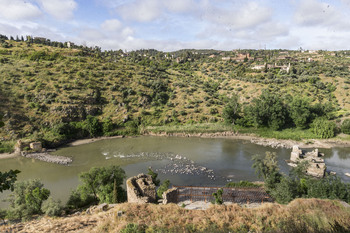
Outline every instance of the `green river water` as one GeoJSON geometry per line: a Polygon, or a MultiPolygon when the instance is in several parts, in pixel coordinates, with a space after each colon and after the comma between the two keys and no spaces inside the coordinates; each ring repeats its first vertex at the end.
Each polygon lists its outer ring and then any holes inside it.
{"type": "MultiPolygon", "coordinates": [[[[119,165],[125,170],[128,177],[147,172],[149,166],[159,173],[160,180],[169,179],[173,185],[186,185],[219,186],[223,185],[230,181],[248,180],[252,181],[259,180],[251,167],[252,163],[251,159],[254,154],[263,154],[267,151],[276,152],[282,172],[288,173],[289,169],[285,161],[290,155],[291,149],[274,149],[253,144],[248,141],[216,138],[212,139],[201,138],[161,137],[136,137],[134,138],[123,138],[109,139],[83,145],[58,149],[54,154],[72,157],[74,162],[69,166],[65,166],[38,161],[21,157],[0,160],[0,171],[6,171],[10,169],[17,169],[21,171],[18,177],[19,180],[39,178],[44,184],[46,188],[50,189],[53,197],[66,201],[70,193],[79,183],[78,174],[93,167],[113,165],[119,165]]],[[[328,169],[336,172],[345,182],[350,182],[350,177],[344,176],[346,172],[350,173],[350,148],[334,148],[332,149],[320,149],[325,155],[326,164],[328,169]]],[[[10,192],[0,194],[0,199],[4,200],[10,192]]],[[[0,203],[0,207],[6,205],[6,203],[0,203]]]]}

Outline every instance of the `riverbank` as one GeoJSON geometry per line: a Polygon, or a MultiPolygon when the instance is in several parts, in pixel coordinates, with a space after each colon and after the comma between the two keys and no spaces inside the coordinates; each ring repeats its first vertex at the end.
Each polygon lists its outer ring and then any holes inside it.
{"type": "Polygon", "coordinates": [[[79,139],[69,143],[63,146],[77,146],[91,143],[103,140],[110,139],[120,138],[124,138],[126,136],[111,136],[109,137],[106,136],[102,137],[93,138],[85,139],[79,139]]]}
{"type": "Polygon", "coordinates": [[[246,140],[258,145],[275,148],[284,148],[291,149],[294,145],[298,145],[301,148],[323,148],[327,149],[335,147],[350,147],[350,141],[345,141],[338,139],[305,139],[300,141],[284,139],[264,138],[249,134],[240,134],[236,132],[229,132],[205,133],[192,133],[194,134],[186,133],[165,133],[167,132],[159,133],[148,132],[144,135],[150,136],[167,137],[190,137],[213,138],[226,138],[242,140],[246,140]]]}
{"type": "Polygon", "coordinates": [[[4,159],[15,158],[19,156],[20,155],[17,155],[13,153],[1,153],[0,155],[0,159],[4,159]]]}

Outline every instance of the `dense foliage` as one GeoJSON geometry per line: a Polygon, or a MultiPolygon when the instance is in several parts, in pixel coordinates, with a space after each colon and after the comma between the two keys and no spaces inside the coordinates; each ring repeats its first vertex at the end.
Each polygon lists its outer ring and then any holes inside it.
{"type": "Polygon", "coordinates": [[[17,182],[15,183],[13,192],[11,194],[9,199],[11,208],[8,212],[8,217],[11,219],[27,219],[36,214],[41,214],[43,213],[42,209],[42,205],[44,201],[48,199],[50,191],[42,186],[45,186],[38,180],[26,180],[28,181],[17,182]]]}
{"type": "Polygon", "coordinates": [[[254,164],[253,165],[258,175],[264,178],[266,189],[277,202],[285,204],[297,198],[311,198],[334,199],[338,199],[350,203],[350,184],[344,182],[338,177],[334,175],[326,175],[324,179],[319,179],[304,175],[308,164],[302,163],[291,171],[289,176],[282,175],[279,170],[275,154],[267,152],[265,157],[260,156],[258,155],[253,157],[254,164]]]}
{"type": "Polygon", "coordinates": [[[168,190],[170,185],[170,181],[169,180],[165,180],[159,187],[157,190],[157,196],[159,199],[163,198],[162,196],[164,192],[168,190]]]}
{"type": "Polygon", "coordinates": [[[79,175],[82,184],[78,186],[76,190],[73,191],[69,199],[67,204],[69,208],[78,208],[86,206],[90,204],[105,203],[115,203],[124,202],[126,199],[126,194],[125,190],[121,187],[126,176],[124,170],[118,166],[112,165],[113,166],[95,168],[97,167],[91,168],[88,172],[84,172],[79,175]]]}
{"type": "Polygon", "coordinates": [[[14,188],[14,183],[16,182],[17,178],[17,174],[21,172],[18,170],[11,170],[7,172],[0,172],[0,192],[2,192],[5,190],[9,190],[9,188],[12,192],[14,188]]]}

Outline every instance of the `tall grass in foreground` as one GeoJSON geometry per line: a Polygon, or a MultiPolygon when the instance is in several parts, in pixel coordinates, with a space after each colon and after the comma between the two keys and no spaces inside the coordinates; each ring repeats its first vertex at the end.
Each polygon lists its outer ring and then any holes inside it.
{"type": "Polygon", "coordinates": [[[267,203],[255,208],[243,208],[236,204],[227,206],[223,205],[212,205],[212,207],[206,210],[188,210],[173,204],[164,205],[146,204],[133,204],[127,203],[119,204],[109,211],[90,215],[86,214],[73,215],[61,218],[51,218],[45,217],[39,220],[14,225],[0,226],[0,232],[73,232],[77,231],[82,232],[141,232],[248,232],[276,232],[293,233],[298,232],[302,233],[337,232],[350,232],[350,207],[346,207],[346,204],[332,200],[308,199],[296,199],[287,205],[283,205],[272,203],[267,203]],[[118,211],[123,211],[122,215],[118,217],[118,211]]]}
{"type": "Polygon", "coordinates": [[[235,204],[227,206],[219,205],[215,205],[205,211],[197,210],[187,210],[172,204],[163,206],[159,205],[149,205],[126,204],[118,205],[114,211],[123,211],[124,215],[121,217],[108,218],[97,227],[105,232],[130,232],[126,229],[131,228],[138,230],[132,232],[312,232],[350,232],[350,209],[343,206],[338,201],[334,201],[313,199],[298,199],[293,201],[289,205],[269,204],[265,204],[257,208],[243,208],[235,204]]]}

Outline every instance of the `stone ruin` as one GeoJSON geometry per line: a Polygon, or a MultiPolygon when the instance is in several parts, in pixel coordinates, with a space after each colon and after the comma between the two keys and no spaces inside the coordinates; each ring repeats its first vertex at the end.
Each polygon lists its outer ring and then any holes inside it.
{"type": "Polygon", "coordinates": [[[300,149],[299,150],[299,146],[295,145],[292,150],[290,160],[287,164],[296,168],[297,164],[303,161],[308,161],[308,167],[306,172],[307,174],[312,176],[321,178],[325,176],[326,166],[323,158],[324,154],[323,153],[319,153],[318,149],[316,149],[310,152],[305,152],[300,149]]]}
{"type": "Polygon", "coordinates": [[[172,203],[177,203],[177,199],[178,189],[176,188],[172,188],[170,189],[169,189],[162,194],[163,202],[161,203],[165,204],[172,203]]]}
{"type": "Polygon", "coordinates": [[[152,180],[152,178],[150,175],[140,174],[139,175],[129,178],[126,183],[127,189],[127,194],[128,202],[131,203],[136,203],[140,204],[147,203],[155,203],[156,201],[156,187],[152,180]]]}

